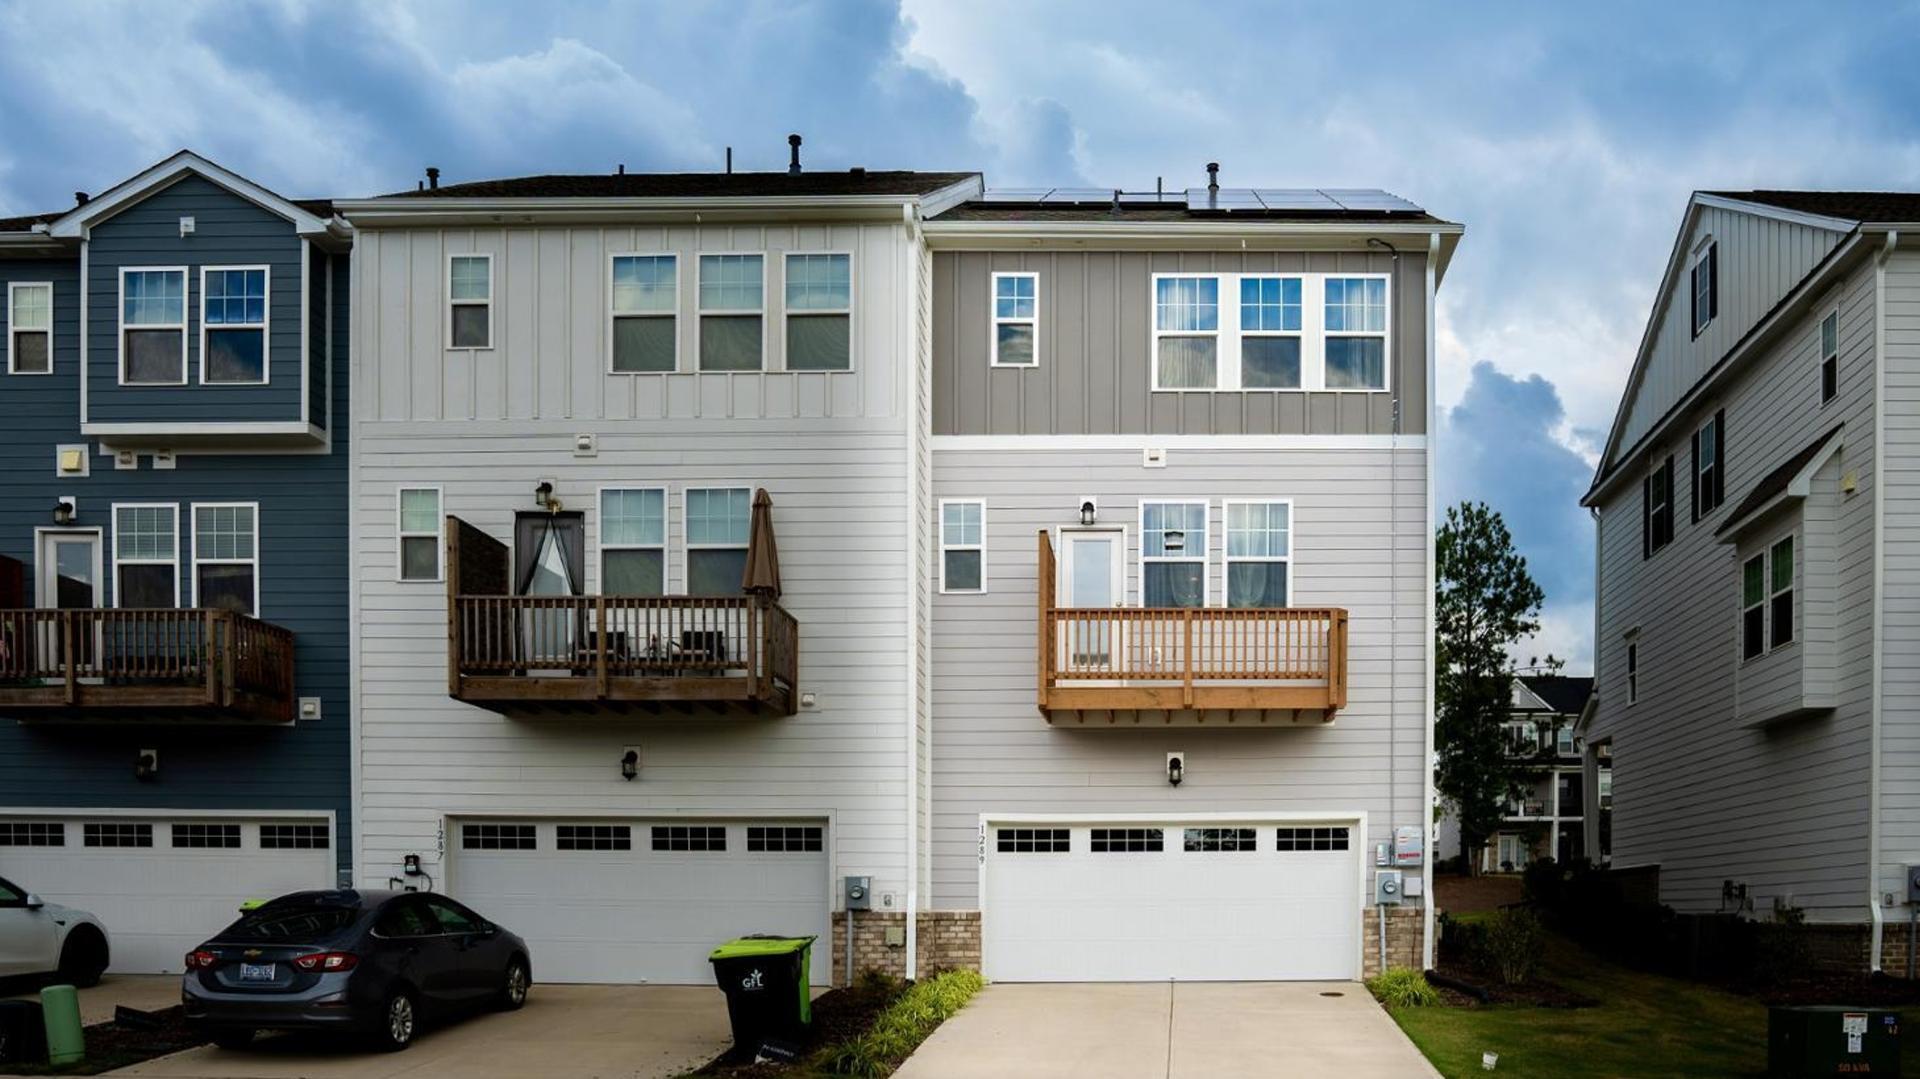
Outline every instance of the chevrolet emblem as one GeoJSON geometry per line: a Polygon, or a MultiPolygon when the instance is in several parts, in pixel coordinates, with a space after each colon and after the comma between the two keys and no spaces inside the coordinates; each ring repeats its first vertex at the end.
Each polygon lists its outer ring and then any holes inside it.
{"type": "Polygon", "coordinates": [[[243,952],[243,956],[250,959],[259,957],[264,954],[262,950],[258,949],[248,949],[243,952]]]}

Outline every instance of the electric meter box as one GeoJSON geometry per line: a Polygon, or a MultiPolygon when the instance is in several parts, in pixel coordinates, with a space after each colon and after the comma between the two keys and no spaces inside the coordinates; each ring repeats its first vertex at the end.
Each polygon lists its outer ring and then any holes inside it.
{"type": "Polygon", "coordinates": [[[850,910],[872,910],[872,891],[871,878],[867,876],[849,876],[844,878],[844,891],[845,909],[850,910]]]}
{"type": "Polygon", "coordinates": [[[1379,905],[1398,905],[1402,900],[1404,884],[1401,872],[1397,870],[1379,870],[1375,876],[1376,889],[1375,894],[1375,903],[1379,905]]]}
{"type": "Polygon", "coordinates": [[[1908,865],[1906,869],[1907,881],[1907,903],[1920,903],[1920,865],[1908,865]]]}
{"type": "Polygon", "coordinates": [[[1424,831],[1418,826],[1402,826],[1395,829],[1393,845],[1394,865],[1402,867],[1422,865],[1424,858],[1424,831]]]}

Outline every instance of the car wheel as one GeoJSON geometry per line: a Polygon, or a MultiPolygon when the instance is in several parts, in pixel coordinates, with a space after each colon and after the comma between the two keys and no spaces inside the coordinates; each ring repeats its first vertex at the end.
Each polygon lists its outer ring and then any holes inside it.
{"type": "Polygon", "coordinates": [[[413,997],[405,991],[397,991],[389,997],[383,1010],[382,1018],[375,1035],[376,1044],[382,1051],[396,1052],[409,1048],[414,1038],[418,1022],[417,1008],[413,997]]]}
{"type": "Polygon", "coordinates": [[[219,1028],[210,1032],[211,1041],[221,1049],[236,1050],[248,1048],[253,1042],[256,1032],[252,1029],[219,1028]]]}
{"type": "Polygon", "coordinates": [[[85,988],[97,985],[108,963],[107,947],[105,940],[98,931],[89,926],[80,926],[70,933],[63,945],[58,967],[60,979],[79,988],[85,988]]]}
{"type": "Polygon", "coordinates": [[[530,975],[526,962],[516,957],[508,964],[497,1000],[498,1009],[506,1011],[518,1010],[524,1005],[530,985],[530,975]]]}

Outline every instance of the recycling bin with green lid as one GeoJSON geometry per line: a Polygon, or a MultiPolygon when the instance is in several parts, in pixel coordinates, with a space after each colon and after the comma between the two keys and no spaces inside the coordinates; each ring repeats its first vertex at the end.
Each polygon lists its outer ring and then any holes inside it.
{"type": "Polygon", "coordinates": [[[719,986],[726,995],[736,1050],[757,1055],[770,1042],[791,1046],[800,1042],[811,1023],[810,950],[815,936],[793,937],[759,935],[737,938],[716,948],[709,956],[719,986]]]}

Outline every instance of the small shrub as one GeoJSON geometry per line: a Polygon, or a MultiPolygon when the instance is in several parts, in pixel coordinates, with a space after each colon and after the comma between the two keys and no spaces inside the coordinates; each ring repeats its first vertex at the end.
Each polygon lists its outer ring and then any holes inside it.
{"type": "Polygon", "coordinates": [[[1521,909],[1508,909],[1500,912],[1487,926],[1483,945],[1487,964],[1505,985],[1519,985],[1531,980],[1537,968],[1544,930],[1539,918],[1531,912],[1521,909]]]}
{"type": "Polygon", "coordinates": [[[1439,992],[1427,982],[1423,972],[1412,968],[1391,968],[1366,982],[1366,988],[1384,1005],[1391,1008],[1418,1007],[1438,1004],[1441,1000],[1439,992]]]}
{"type": "Polygon", "coordinates": [[[950,971],[916,982],[880,1014],[866,1033],[823,1052],[821,1064],[833,1074],[873,1079],[890,1075],[938,1025],[964,1006],[985,984],[981,975],[972,971],[950,971]]]}

